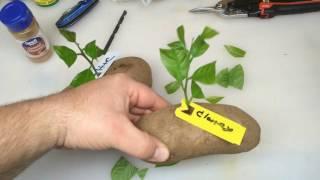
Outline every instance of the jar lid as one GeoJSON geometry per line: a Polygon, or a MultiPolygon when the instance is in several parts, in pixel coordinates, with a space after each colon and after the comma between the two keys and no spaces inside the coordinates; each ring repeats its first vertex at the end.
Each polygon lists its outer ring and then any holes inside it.
{"type": "Polygon", "coordinates": [[[17,32],[22,31],[29,27],[33,20],[33,16],[31,12],[27,6],[22,2],[18,0],[14,0],[5,5],[2,9],[0,15],[0,19],[4,25],[6,25],[9,30],[13,32],[17,32]]]}

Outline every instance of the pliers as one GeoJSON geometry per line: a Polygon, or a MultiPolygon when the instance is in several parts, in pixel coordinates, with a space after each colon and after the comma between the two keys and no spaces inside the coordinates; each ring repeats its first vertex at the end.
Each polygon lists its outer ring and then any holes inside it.
{"type": "Polygon", "coordinates": [[[252,17],[269,18],[273,17],[277,15],[284,15],[304,13],[320,11],[320,0],[303,0],[299,1],[295,0],[277,0],[273,1],[267,0],[223,0],[218,2],[215,6],[209,7],[204,7],[196,8],[189,11],[195,13],[216,13],[222,16],[227,17],[252,17]]]}

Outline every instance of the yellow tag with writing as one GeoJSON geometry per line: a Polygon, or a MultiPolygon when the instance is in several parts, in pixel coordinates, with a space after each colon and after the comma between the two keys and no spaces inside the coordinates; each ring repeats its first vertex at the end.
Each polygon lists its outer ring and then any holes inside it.
{"type": "Polygon", "coordinates": [[[201,106],[191,102],[190,105],[190,109],[189,111],[186,103],[183,99],[180,107],[176,109],[175,113],[177,117],[187,122],[220,138],[233,144],[241,145],[244,136],[246,131],[246,128],[234,121],[230,119],[219,114],[209,110],[201,106]]]}

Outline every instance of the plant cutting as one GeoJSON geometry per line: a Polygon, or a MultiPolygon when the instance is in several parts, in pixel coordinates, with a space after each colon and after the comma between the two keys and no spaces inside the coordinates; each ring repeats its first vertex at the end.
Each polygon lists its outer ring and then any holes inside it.
{"type": "MultiPolygon", "coordinates": [[[[208,40],[218,35],[217,31],[209,27],[205,27],[201,34],[194,39],[189,47],[185,40],[185,31],[183,26],[179,26],[177,30],[178,40],[168,44],[168,48],[164,49],[160,49],[161,60],[167,71],[175,80],[166,85],[165,88],[168,94],[172,94],[181,89],[184,95],[184,102],[187,108],[185,113],[191,115],[192,111],[191,105],[194,100],[205,100],[210,103],[198,103],[201,107],[216,113],[229,119],[245,128],[246,131],[241,140],[241,144],[237,145],[226,141],[199,128],[178,118],[176,114],[177,109],[181,105],[175,105],[147,115],[140,120],[137,125],[139,128],[156,137],[168,146],[170,153],[170,157],[164,164],[171,164],[182,160],[205,155],[214,154],[230,154],[244,152],[248,151],[256,147],[260,139],[260,128],[257,122],[249,115],[237,107],[228,105],[221,105],[215,104],[224,98],[221,96],[206,96],[202,90],[200,84],[207,85],[218,85],[225,88],[232,87],[238,89],[242,89],[244,85],[244,71],[242,66],[238,64],[230,68],[225,68],[219,71],[216,70],[216,61],[211,62],[200,67],[194,72],[190,74],[190,68],[191,64],[206,52],[209,48],[208,40]]],[[[235,58],[241,58],[245,56],[246,52],[237,47],[230,45],[224,45],[228,53],[235,58]]],[[[199,110],[197,116],[203,115],[206,121],[210,121],[215,125],[220,125],[222,129],[231,131],[234,129],[227,129],[224,123],[219,122],[215,119],[210,119],[208,115],[204,115],[199,110]]]]}
{"type": "MultiPolygon", "coordinates": [[[[100,75],[98,67],[95,67],[94,63],[104,54],[103,50],[96,45],[96,41],[94,40],[88,43],[83,47],[77,42],[77,37],[75,32],[70,31],[63,29],[58,30],[62,36],[68,41],[72,43],[76,46],[77,50],[74,50],[66,46],[62,45],[55,45],[53,48],[55,52],[60,58],[69,68],[73,66],[79,57],[82,57],[88,63],[88,67],[84,70],[79,73],[74,77],[69,86],[73,88],[79,86],[92,80],[97,79],[100,75]]],[[[109,75],[117,73],[125,73],[134,79],[149,86],[152,86],[151,70],[149,65],[143,59],[136,57],[127,57],[116,60],[110,67],[104,75],[109,75]]]]}

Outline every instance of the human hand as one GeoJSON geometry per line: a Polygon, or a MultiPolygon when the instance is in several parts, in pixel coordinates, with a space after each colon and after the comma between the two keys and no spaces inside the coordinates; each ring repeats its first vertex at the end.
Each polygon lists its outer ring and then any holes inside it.
{"type": "Polygon", "coordinates": [[[138,121],[142,115],[149,113],[167,106],[167,102],[148,87],[131,79],[131,78],[123,74],[116,74],[88,83],[77,88],[65,91],[59,95],[63,103],[64,116],[61,120],[62,127],[60,132],[58,145],[67,148],[76,149],[105,150],[111,148],[115,148],[138,158],[154,162],[159,162],[164,161],[169,157],[169,152],[166,146],[154,137],[136,128],[134,123],[138,121]]]}

